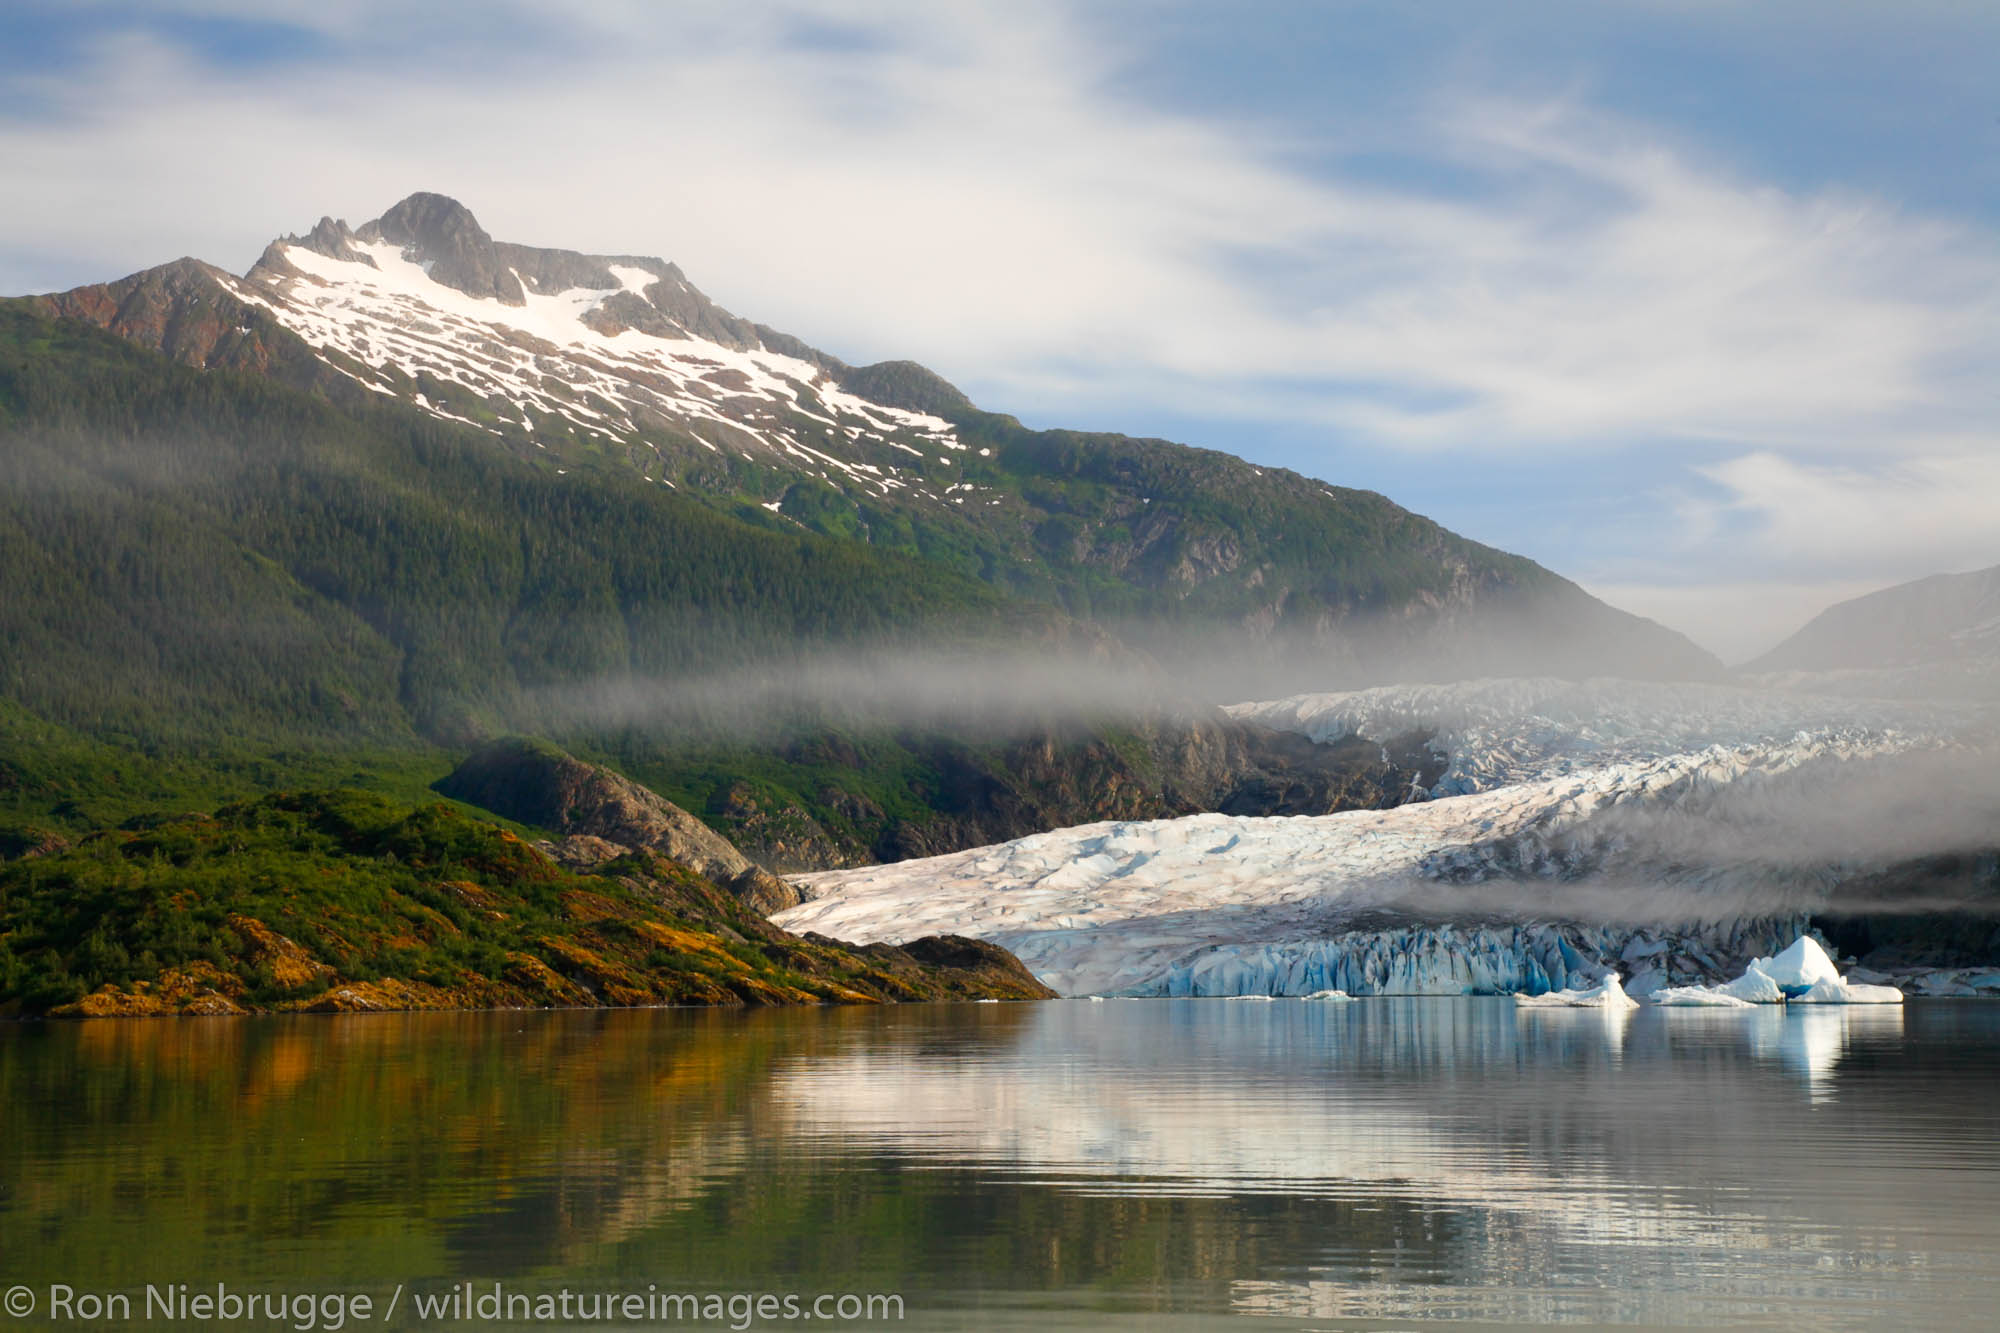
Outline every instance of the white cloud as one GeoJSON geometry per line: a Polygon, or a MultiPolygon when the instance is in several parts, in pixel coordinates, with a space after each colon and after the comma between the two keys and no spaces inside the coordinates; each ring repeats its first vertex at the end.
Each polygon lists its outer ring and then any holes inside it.
{"type": "MultiPolygon", "coordinates": [[[[422,185],[459,192],[501,236],[672,253],[726,302],[860,354],[911,354],[1045,394],[1111,399],[1166,393],[1179,409],[1239,411],[1260,401],[1425,447],[1585,448],[1627,433],[1848,438],[1862,425],[1933,401],[1940,368],[1970,342],[1991,347],[2000,258],[1986,239],[1896,214],[1866,200],[1796,198],[1733,180],[1579,106],[1463,105],[1395,147],[1460,173],[1476,194],[1421,193],[1309,176],[1277,160],[1298,131],[1197,121],[1110,92],[1117,52],[1083,43],[1059,7],[933,7],[884,4],[755,8],[603,4],[564,8],[572,56],[422,77],[406,66],[218,74],[141,37],[107,41],[63,124],[16,124],[0,135],[0,151],[45,186],[0,213],[17,245],[114,251],[131,263],[158,259],[161,239],[220,240],[240,258],[279,224],[302,227],[331,206],[369,214],[422,185]],[[828,50],[793,38],[807,18],[856,30],[871,40],[828,50]],[[116,200],[146,200],[143,222],[116,200]]],[[[335,36],[365,27],[347,9],[335,36]]]]}
{"type": "Polygon", "coordinates": [[[1728,493],[1716,506],[1718,514],[1749,519],[1746,544],[1759,551],[1765,568],[1846,573],[1877,571],[1901,578],[1988,566],[2000,561],[2000,437],[1981,440],[1942,441],[1887,464],[1800,461],[1769,452],[1752,453],[1700,469],[1728,493]]]}
{"type": "Polygon", "coordinates": [[[517,3],[483,12],[478,37],[448,10],[191,0],[154,9],[290,20],[362,53],[352,61],[218,68],[138,29],[103,41],[84,76],[17,90],[46,100],[49,114],[0,123],[0,162],[36,187],[0,197],[9,275],[32,263],[104,277],[188,252],[243,267],[271,236],[335,211],[359,222],[415,188],[454,193],[507,240],[665,254],[721,302],[856,360],[913,355],[978,388],[991,405],[1044,418],[1138,401],[1190,417],[1312,421],[1401,450],[1469,461],[1504,453],[1599,459],[1612,486],[1621,452],[1681,448],[1702,479],[1675,532],[1634,533],[1634,547],[1769,565],[1773,578],[1853,577],[1856,550],[1917,573],[1994,542],[1995,473],[1970,435],[1993,411],[1988,369],[2000,351],[2000,248],[1989,234],[1858,195],[1786,193],[1734,175],[1653,126],[1618,121],[1578,101],[1531,104],[1440,97],[1436,118],[1362,146],[1425,166],[1431,189],[1296,166],[1316,127],[1207,120],[1121,94],[1124,60],[1143,31],[1085,30],[1066,5],[792,4],[517,3]]]}

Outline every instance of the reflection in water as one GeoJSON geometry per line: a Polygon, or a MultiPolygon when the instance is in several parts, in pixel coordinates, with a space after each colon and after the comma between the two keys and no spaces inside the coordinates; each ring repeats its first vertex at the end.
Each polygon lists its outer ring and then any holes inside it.
{"type": "Polygon", "coordinates": [[[1852,1043],[1892,1046],[1900,1040],[1903,1030],[1902,1005],[1823,1006],[1819,1005],[1762,1006],[1746,1015],[1752,1053],[1763,1059],[1773,1059],[1803,1078],[1815,1103],[1833,1097],[1835,1068],[1852,1043]]]}
{"type": "Polygon", "coordinates": [[[1622,1056],[1627,1032],[1635,1010],[1621,1005],[1600,1007],[1542,1006],[1516,1007],[1516,1016],[1523,1024],[1541,1024],[1548,1027],[1568,1027],[1587,1040],[1594,1034],[1602,1043],[1611,1061],[1616,1065],[1622,1056]]]}
{"type": "Polygon", "coordinates": [[[444,1284],[471,1276],[553,1286],[586,1278],[703,1290],[902,1292],[914,1327],[1098,1327],[1145,1318],[1303,1320],[1321,1328],[1374,1319],[1727,1324],[1801,1315],[1816,1327],[1873,1327],[1891,1311],[1949,1326],[1998,1298],[1989,1255],[2000,1248],[2000,1136],[1993,1121],[2000,1009],[1940,1002],[1895,1009],[1518,1013],[1507,1000],[1386,999],[1340,1005],[1130,1001],[719,1014],[675,1011],[29,1025],[0,1029],[0,1246],[11,1282],[78,1281],[125,1289],[163,1280],[444,1284]]]}

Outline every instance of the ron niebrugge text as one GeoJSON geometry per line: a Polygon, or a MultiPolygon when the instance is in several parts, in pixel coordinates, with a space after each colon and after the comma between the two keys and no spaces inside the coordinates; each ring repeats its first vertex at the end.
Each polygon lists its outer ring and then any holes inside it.
{"type": "Polygon", "coordinates": [[[352,1324],[400,1321],[406,1324],[510,1322],[614,1323],[701,1322],[743,1330],[760,1323],[823,1321],[855,1323],[902,1321],[905,1311],[901,1295],[880,1293],[705,1293],[663,1290],[651,1283],[645,1289],[567,1288],[527,1292],[496,1283],[466,1282],[440,1289],[412,1290],[402,1283],[385,1293],[239,1289],[228,1285],[150,1284],[138,1292],[89,1290],[52,1282],[41,1293],[22,1285],[9,1288],[0,1304],[14,1318],[38,1316],[41,1323],[116,1321],[193,1321],[273,1325],[303,1333],[336,1333],[352,1324]]]}

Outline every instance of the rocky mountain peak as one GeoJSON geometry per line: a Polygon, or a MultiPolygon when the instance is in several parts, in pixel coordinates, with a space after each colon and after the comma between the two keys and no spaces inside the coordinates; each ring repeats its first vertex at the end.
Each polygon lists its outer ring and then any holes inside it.
{"type": "MultiPolygon", "coordinates": [[[[375,314],[366,302],[329,293],[353,281],[311,261],[311,255],[381,271],[385,246],[399,249],[402,261],[421,266],[425,281],[526,313],[530,298],[579,294],[569,304],[578,331],[611,338],[631,331],[655,342],[655,350],[712,381],[697,392],[703,399],[731,389],[750,392],[744,410],[754,416],[767,410],[771,384],[756,390],[714,361],[715,350],[788,359],[789,390],[823,380],[876,405],[944,421],[973,407],[955,387],[915,362],[891,361],[857,368],[776,329],[733,315],[693,286],[679,265],[655,257],[588,253],[495,240],[464,205],[444,194],[418,191],[358,228],[327,215],[303,235],[291,234],[274,241],[243,279],[267,295],[277,295],[283,311],[314,309],[302,327],[340,343],[342,325],[353,341],[343,349],[371,363],[378,354],[365,326],[375,314]]],[[[518,323],[498,310],[454,331],[436,362],[406,357],[398,367],[406,373],[425,368],[454,380],[467,335],[516,342],[515,329],[543,339],[549,328],[539,317],[518,323]]],[[[689,416],[659,396],[650,378],[636,395],[628,384],[598,382],[601,365],[593,359],[576,386],[630,403],[631,430],[689,416]]],[[[580,429],[601,430],[605,419],[595,410],[570,410],[571,399],[559,397],[537,405],[572,418],[580,429]]],[[[422,303],[422,283],[410,288],[407,274],[383,279],[422,303]]],[[[862,416],[850,423],[870,437],[880,436],[884,423],[862,416]]],[[[434,394],[424,399],[430,410],[464,419],[464,409],[439,406],[434,394]]],[[[398,340],[407,353],[413,332],[398,319],[398,340]]],[[[691,415],[708,419],[732,414],[697,406],[691,415]]],[[[759,438],[757,445],[785,449],[781,442],[759,438]]],[[[537,364],[533,378],[540,383],[548,368],[537,364]]],[[[903,455],[921,447],[904,441],[903,455]]]]}
{"type": "Polygon", "coordinates": [[[494,241],[465,206],[447,196],[423,191],[410,195],[356,233],[362,240],[379,240],[402,246],[407,257],[426,266],[431,279],[476,297],[497,299],[504,304],[518,306],[526,304],[520,283],[497,253],[494,241]]]}

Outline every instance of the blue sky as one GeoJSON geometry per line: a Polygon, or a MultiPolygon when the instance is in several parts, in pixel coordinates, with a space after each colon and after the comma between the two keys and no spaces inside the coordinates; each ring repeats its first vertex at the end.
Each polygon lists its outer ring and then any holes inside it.
{"type": "Polygon", "coordinates": [[[645,3],[635,0],[436,6],[187,0],[149,4],[14,2],[0,21],[0,155],[15,186],[0,203],[0,291],[47,290],[117,275],[188,253],[241,271],[271,238],[331,214],[360,222],[415,188],[454,193],[503,239],[671,257],[719,302],[857,361],[904,355],[927,362],[989,406],[1029,421],[1163,435],[1382,492],[1475,538],[1526,554],[1735,658],[1764,648],[1830,601],[1901,579],[2000,561],[2000,5],[1711,0],[1256,4],[645,3]]]}

